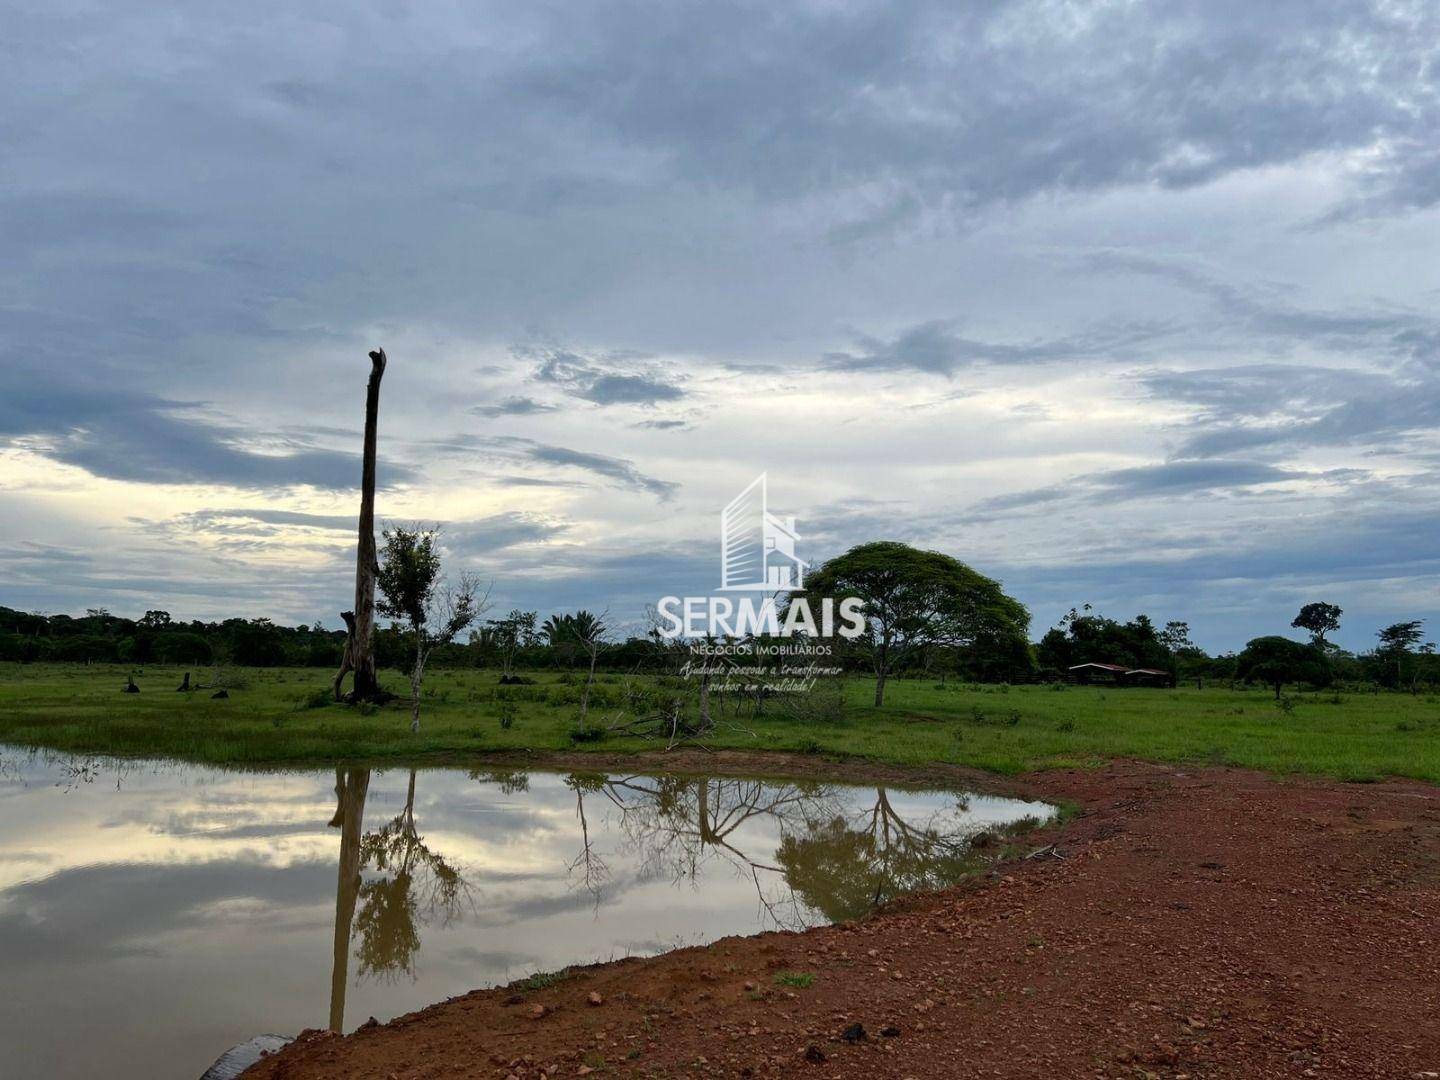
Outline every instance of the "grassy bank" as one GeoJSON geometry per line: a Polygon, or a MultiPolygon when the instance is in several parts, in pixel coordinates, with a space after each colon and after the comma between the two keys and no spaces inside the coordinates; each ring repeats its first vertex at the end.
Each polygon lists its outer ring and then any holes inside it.
{"type": "MultiPolygon", "coordinates": [[[[1173,762],[1221,763],[1358,780],[1398,775],[1440,782],[1440,700],[1432,696],[1332,692],[1293,694],[1283,710],[1266,690],[1180,688],[1176,690],[978,686],[922,680],[892,680],[883,710],[871,707],[872,682],[854,678],[845,685],[846,706],[838,723],[796,719],[772,702],[762,716],[725,714],[709,746],[854,755],[903,766],[945,761],[1005,773],[1124,757],[1173,762]]],[[[525,749],[626,751],[657,748],[655,743],[620,735],[576,745],[571,739],[581,684],[558,673],[536,673],[532,685],[500,687],[495,671],[436,671],[427,681],[422,732],[412,736],[403,705],[363,710],[325,702],[330,671],[310,669],[231,670],[229,699],[215,700],[209,691],[176,693],[184,669],[148,667],[136,677],[142,693],[121,694],[128,667],[0,664],[0,742],[80,752],[173,757],[213,763],[261,764],[407,760],[525,749]]],[[[602,676],[592,698],[591,720],[606,724],[628,715],[634,691],[656,691],[652,680],[602,676]]]]}

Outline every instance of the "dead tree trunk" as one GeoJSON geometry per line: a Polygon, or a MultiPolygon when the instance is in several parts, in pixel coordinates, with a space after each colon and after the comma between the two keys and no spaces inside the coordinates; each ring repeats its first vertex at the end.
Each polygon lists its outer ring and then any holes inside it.
{"type": "Polygon", "coordinates": [[[380,695],[373,649],[375,584],[378,571],[378,556],[374,528],[374,505],[379,392],[387,360],[384,349],[369,352],[372,368],[367,388],[363,453],[361,510],[359,516],[354,611],[341,613],[347,627],[347,639],[341,667],[334,680],[334,694],[337,701],[342,699],[341,687],[346,673],[353,672],[353,686],[348,701],[375,701],[380,695]]]}

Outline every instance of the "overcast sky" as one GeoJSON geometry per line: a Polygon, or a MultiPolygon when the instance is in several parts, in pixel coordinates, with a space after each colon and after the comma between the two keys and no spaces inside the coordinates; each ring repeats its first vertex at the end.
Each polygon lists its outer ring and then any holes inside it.
{"type": "Polygon", "coordinates": [[[719,508],[764,469],[774,510],[795,514],[812,563],[862,540],[894,538],[945,551],[998,578],[1033,611],[1036,637],[1073,605],[1191,622],[1198,644],[1217,651],[1287,627],[1300,603],[1323,598],[1347,609],[1341,643],[1365,649],[1383,622],[1440,615],[1435,499],[1440,489],[1440,213],[1439,10],[1429,2],[965,3],[410,3],[88,4],[4,0],[0,58],[0,605],[51,611],[167,609],[181,618],[247,614],[334,625],[349,602],[367,348],[388,349],[381,422],[381,518],[443,522],[452,562],[492,578],[498,606],[607,608],[622,623],[660,596],[714,588],[719,508]]]}

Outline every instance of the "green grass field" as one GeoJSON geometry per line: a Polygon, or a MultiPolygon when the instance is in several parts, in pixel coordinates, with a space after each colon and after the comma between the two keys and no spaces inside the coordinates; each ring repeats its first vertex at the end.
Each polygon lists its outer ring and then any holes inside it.
{"type": "MultiPolygon", "coordinates": [[[[723,711],[710,747],[857,756],[905,766],[944,761],[1008,774],[1043,767],[1094,764],[1114,757],[1249,766],[1280,773],[1309,773],[1360,781],[1396,775],[1440,782],[1440,698],[1389,693],[1294,693],[1283,710],[1266,690],[979,686],[930,680],[892,680],[884,709],[872,708],[873,683],[857,677],[844,684],[845,707],[840,721],[799,720],[774,701],[760,717],[723,711]]],[[[558,673],[533,674],[534,685],[501,687],[495,671],[435,671],[427,679],[421,733],[411,735],[406,704],[360,709],[326,702],[330,671],[307,669],[231,669],[229,699],[213,700],[209,691],[176,693],[184,669],[149,666],[136,676],[143,692],[123,695],[126,667],[0,664],[0,742],[70,751],[248,765],[432,759],[520,749],[628,751],[657,748],[656,742],[613,735],[595,742],[572,743],[581,680],[558,673]]],[[[632,716],[633,694],[678,693],[679,683],[602,674],[593,695],[590,722],[606,725],[632,716]]],[[[388,672],[383,678],[398,691],[404,680],[388,672]]]]}

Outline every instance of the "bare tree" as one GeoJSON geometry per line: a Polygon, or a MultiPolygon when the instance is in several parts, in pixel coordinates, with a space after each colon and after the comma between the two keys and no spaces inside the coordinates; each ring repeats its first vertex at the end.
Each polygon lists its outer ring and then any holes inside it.
{"type": "Polygon", "coordinates": [[[411,674],[411,732],[419,732],[420,696],[425,666],[434,649],[452,641],[456,635],[474,623],[488,607],[488,590],[482,592],[478,577],[466,571],[455,585],[441,578],[441,558],[435,542],[436,529],[396,527],[385,531],[385,558],[378,571],[378,583],[384,598],[380,608],[383,615],[406,621],[413,639],[414,657],[411,674]]]}
{"type": "Polygon", "coordinates": [[[359,515],[354,610],[341,613],[348,633],[341,666],[334,679],[333,692],[336,700],[342,700],[342,686],[346,673],[354,672],[350,701],[374,701],[381,697],[373,649],[376,577],[379,571],[374,526],[379,391],[388,358],[382,348],[369,353],[372,367],[367,386],[363,452],[361,507],[359,515]]]}

